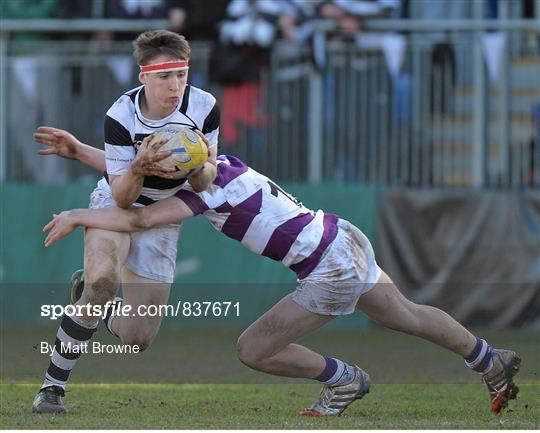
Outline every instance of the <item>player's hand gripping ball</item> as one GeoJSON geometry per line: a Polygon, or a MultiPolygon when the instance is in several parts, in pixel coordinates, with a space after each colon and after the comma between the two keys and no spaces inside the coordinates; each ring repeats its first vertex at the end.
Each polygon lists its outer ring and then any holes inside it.
{"type": "Polygon", "coordinates": [[[163,140],[167,141],[159,148],[158,152],[169,151],[173,152],[170,156],[159,162],[166,167],[173,167],[176,171],[172,174],[175,179],[185,178],[194,173],[205,163],[208,157],[208,150],[205,143],[196,132],[186,127],[169,127],[154,134],[149,144],[149,147],[163,140]]]}

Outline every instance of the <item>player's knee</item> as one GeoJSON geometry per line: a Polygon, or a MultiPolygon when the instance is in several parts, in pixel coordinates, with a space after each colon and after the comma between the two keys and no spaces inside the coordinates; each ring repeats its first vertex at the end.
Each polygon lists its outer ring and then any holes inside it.
{"type": "Polygon", "coordinates": [[[236,346],[236,353],[239,360],[244,364],[252,368],[256,369],[261,360],[256,349],[249,343],[249,339],[243,335],[241,335],[238,340],[236,346]]]}
{"type": "Polygon", "coordinates": [[[245,364],[249,357],[249,350],[245,342],[243,335],[238,338],[236,345],[236,353],[237,357],[241,362],[245,364]]]}
{"type": "Polygon", "coordinates": [[[137,347],[139,353],[144,351],[149,348],[153,340],[153,336],[135,333],[124,336],[122,339],[122,343],[130,346],[134,348],[137,347]]]}

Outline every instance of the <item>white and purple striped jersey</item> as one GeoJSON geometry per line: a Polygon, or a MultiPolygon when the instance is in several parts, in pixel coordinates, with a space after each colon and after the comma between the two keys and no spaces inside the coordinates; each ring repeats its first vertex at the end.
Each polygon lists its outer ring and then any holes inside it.
{"type": "Polygon", "coordinates": [[[279,261],[296,272],[299,279],[305,278],[318,264],[324,252],[337,235],[337,215],[325,213],[321,210],[315,212],[305,207],[293,197],[278,186],[270,179],[252,169],[236,157],[220,155],[217,164],[217,177],[211,186],[203,192],[195,193],[188,184],[174,195],[186,203],[195,215],[202,214],[223,234],[240,242],[252,252],[279,261]]]}

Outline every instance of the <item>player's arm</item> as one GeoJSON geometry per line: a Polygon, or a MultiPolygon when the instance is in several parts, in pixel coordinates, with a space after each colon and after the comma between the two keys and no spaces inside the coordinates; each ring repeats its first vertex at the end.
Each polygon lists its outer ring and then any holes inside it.
{"type": "Polygon", "coordinates": [[[207,189],[210,184],[215,180],[217,174],[217,170],[216,166],[217,162],[217,146],[213,146],[208,150],[209,154],[207,161],[204,164],[201,170],[194,174],[188,177],[188,181],[194,191],[201,192],[207,189]]]}
{"type": "MultiPolygon", "coordinates": [[[[67,159],[77,160],[91,168],[101,172],[106,171],[105,155],[104,151],[81,142],[72,134],[67,131],[53,127],[41,126],[36,131],[33,136],[35,142],[48,146],[47,148],[38,150],[38,154],[43,155],[55,155],[67,159]]],[[[146,164],[144,169],[147,176],[157,176],[168,177],[170,170],[158,164],[146,164]]]]}
{"type": "Polygon", "coordinates": [[[128,209],[137,199],[141,193],[145,176],[157,173],[160,177],[171,178],[174,172],[174,168],[163,166],[158,162],[171,155],[170,151],[156,153],[165,141],[158,142],[150,145],[152,134],[143,140],[134,159],[128,167],[126,172],[121,175],[109,175],[109,183],[113,197],[118,207],[128,209]]]}
{"type": "MultiPolygon", "coordinates": [[[[188,177],[188,181],[195,192],[201,192],[207,189],[210,184],[215,180],[217,173],[217,144],[208,149],[208,158],[200,171],[188,177]]],[[[208,147],[209,142],[206,136],[200,131],[196,130],[197,133],[208,147]]]]}
{"type": "Polygon", "coordinates": [[[33,136],[35,142],[48,146],[47,148],[39,150],[38,153],[42,155],[56,155],[66,159],[78,160],[84,164],[96,170],[101,172],[105,171],[105,153],[101,150],[83,143],[76,138],[75,136],[64,130],[45,126],[40,126],[36,131],[33,136]]]}
{"type": "Polygon", "coordinates": [[[112,231],[127,232],[141,231],[168,224],[180,222],[194,215],[193,211],[188,207],[184,201],[176,197],[170,197],[146,207],[126,209],[117,208],[97,209],[76,209],[62,212],[57,215],[53,215],[53,219],[42,230],[48,233],[44,243],[47,248],[60,239],[70,234],[79,226],[90,228],[95,228],[112,231]]]}

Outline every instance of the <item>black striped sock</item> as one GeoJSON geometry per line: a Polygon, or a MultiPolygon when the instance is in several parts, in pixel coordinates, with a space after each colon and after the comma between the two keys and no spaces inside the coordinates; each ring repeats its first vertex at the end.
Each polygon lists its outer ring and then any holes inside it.
{"type": "Polygon", "coordinates": [[[104,323],[107,330],[112,336],[119,337],[112,331],[112,321],[116,316],[118,311],[121,307],[124,299],[116,296],[111,304],[107,306],[106,313],[104,320],[104,323]]]}
{"type": "Polygon", "coordinates": [[[67,382],[71,371],[73,369],[81,354],[88,352],[85,349],[97,328],[97,322],[94,327],[90,328],[84,325],[78,320],[77,322],[71,317],[64,315],[58,330],[53,353],[51,355],[51,360],[45,378],[42,389],[54,385],[65,388],[67,382]]]}

